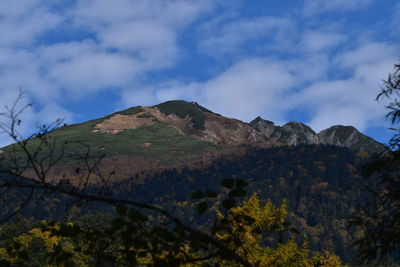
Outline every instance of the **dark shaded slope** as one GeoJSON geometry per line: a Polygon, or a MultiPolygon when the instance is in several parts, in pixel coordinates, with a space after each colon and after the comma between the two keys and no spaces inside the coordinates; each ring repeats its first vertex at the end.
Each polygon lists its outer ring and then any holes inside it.
{"type": "MultiPolygon", "coordinates": [[[[277,147],[266,149],[253,149],[244,155],[228,159],[220,159],[207,168],[201,169],[168,170],[153,177],[148,177],[142,185],[135,184],[134,179],[122,183],[116,187],[117,194],[154,203],[173,208],[185,218],[190,218],[190,194],[196,190],[221,190],[219,182],[225,178],[242,179],[249,182],[248,193],[257,192],[262,199],[271,199],[276,205],[287,199],[292,222],[300,232],[302,237],[310,241],[310,248],[320,250],[329,249],[333,250],[346,260],[350,259],[352,253],[350,246],[352,235],[347,229],[347,218],[355,202],[361,198],[362,191],[361,182],[357,169],[365,159],[359,157],[349,149],[327,145],[277,147]]],[[[204,223],[204,218],[197,221],[204,223]]]]}
{"type": "MultiPolygon", "coordinates": [[[[228,157],[219,159],[207,167],[190,169],[188,168],[167,170],[152,176],[140,177],[132,173],[130,179],[110,185],[109,190],[113,197],[120,198],[126,198],[160,205],[170,210],[179,217],[191,222],[195,213],[194,202],[190,200],[191,193],[196,190],[211,190],[220,193],[221,197],[217,199],[212,211],[194,221],[199,224],[209,223],[215,215],[215,211],[226,192],[221,189],[220,181],[227,178],[236,179],[242,179],[250,183],[247,188],[248,196],[255,192],[264,200],[271,199],[276,205],[280,205],[284,200],[288,201],[289,215],[294,226],[300,232],[299,241],[308,240],[311,250],[333,250],[346,261],[350,260],[353,252],[350,247],[354,235],[347,230],[347,219],[353,207],[355,202],[363,198],[362,193],[361,179],[357,169],[367,159],[359,157],[351,149],[328,145],[301,145],[299,146],[283,146],[264,149],[252,149],[244,153],[233,153],[228,157]]],[[[38,191],[22,215],[39,218],[58,219],[63,218],[71,199],[57,194],[38,191]]],[[[12,211],[16,194],[27,195],[26,190],[13,190],[7,201],[2,203],[2,211],[12,211]]],[[[111,207],[100,204],[91,205],[80,211],[75,210],[77,216],[96,210],[109,213],[111,207]]],[[[95,187],[86,192],[93,193],[97,192],[95,187]]]]}

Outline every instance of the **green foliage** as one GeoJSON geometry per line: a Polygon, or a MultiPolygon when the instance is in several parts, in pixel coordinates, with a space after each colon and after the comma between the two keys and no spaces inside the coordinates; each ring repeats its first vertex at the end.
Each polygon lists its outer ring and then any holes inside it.
{"type": "Polygon", "coordinates": [[[184,101],[180,100],[172,101],[165,102],[156,106],[160,109],[160,111],[166,114],[174,114],[182,118],[186,118],[187,116],[191,117],[191,121],[195,129],[203,129],[204,127],[205,117],[203,112],[210,112],[210,111],[198,105],[184,101]]]}
{"type": "MultiPolygon", "coordinates": [[[[200,154],[205,151],[212,150],[218,150],[219,147],[209,142],[205,142],[188,136],[183,136],[174,128],[165,123],[158,123],[148,126],[144,126],[131,130],[125,130],[115,134],[104,133],[94,131],[96,125],[117,114],[128,115],[133,115],[143,111],[142,107],[134,107],[129,109],[117,112],[103,118],[98,119],[79,124],[75,124],[61,127],[48,133],[45,138],[36,138],[28,142],[27,148],[31,151],[37,151],[36,158],[40,160],[49,156],[50,150],[54,158],[64,152],[70,155],[84,155],[88,152],[93,156],[105,155],[108,157],[127,155],[141,157],[145,159],[157,160],[166,164],[173,164],[194,155],[200,154]],[[147,143],[152,145],[148,146],[143,145],[147,143]],[[42,144],[44,139],[46,144],[42,144]]],[[[201,108],[183,101],[185,107],[193,107],[189,109],[184,108],[188,114],[194,114],[193,120],[197,123],[203,118],[201,108]]],[[[12,153],[23,162],[25,161],[25,153],[14,144],[5,148],[6,153],[12,153]]],[[[76,165],[82,158],[71,156],[64,156],[60,164],[67,165],[76,165]]]]}
{"type": "Polygon", "coordinates": [[[229,189],[231,189],[232,188],[234,184],[234,180],[232,179],[225,179],[221,181],[221,185],[226,188],[229,189]]]}
{"type": "Polygon", "coordinates": [[[400,177],[399,173],[400,161],[400,129],[398,125],[400,117],[400,104],[396,98],[399,94],[400,90],[400,64],[395,65],[396,71],[389,75],[388,79],[384,82],[384,87],[376,99],[387,98],[391,101],[387,107],[388,111],[386,118],[390,120],[393,125],[397,125],[397,128],[392,128],[395,132],[389,143],[393,151],[388,151],[363,167],[363,174],[367,176],[365,180],[366,191],[370,193],[368,200],[360,204],[357,210],[354,212],[350,222],[355,227],[359,234],[357,240],[354,244],[358,251],[358,258],[360,262],[389,266],[393,263],[400,264],[400,177]]]}
{"type": "Polygon", "coordinates": [[[208,190],[206,192],[206,196],[209,198],[216,198],[218,196],[215,192],[208,190]]]}
{"type": "MultiPolygon", "coordinates": [[[[74,140],[88,145],[94,149],[103,149],[98,152],[103,152],[110,156],[116,154],[121,155],[122,154],[150,157],[153,159],[161,159],[164,155],[168,155],[173,151],[177,151],[174,155],[178,158],[190,154],[194,154],[213,147],[210,143],[201,141],[190,137],[180,135],[177,130],[164,123],[160,123],[149,126],[145,126],[134,130],[126,130],[117,134],[93,133],[90,128],[86,128],[83,124],[79,126],[87,129],[78,129],[74,132],[66,132],[54,133],[54,138],[60,141],[64,141],[70,140],[70,137],[79,138],[79,140],[74,140]],[[144,148],[142,147],[143,143],[151,143],[151,146],[144,148]]],[[[81,151],[85,148],[76,143],[70,144],[68,148],[72,151],[81,151]]]]}
{"type": "Polygon", "coordinates": [[[200,199],[204,198],[204,193],[198,190],[194,192],[193,192],[191,196],[191,199],[200,199]]]}
{"type": "Polygon", "coordinates": [[[114,114],[129,115],[134,115],[139,113],[143,111],[143,109],[140,106],[134,107],[121,111],[119,111],[109,116],[113,116],[114,114]]]}
{"type": "MultiPolygon", "coordinates": [[[[140,265],[163,266],[238,266],[237,262],[225,251],[217,249],[201,237],[192,235],[179,226],[173,227],[152,219],[135,209],[120,205],[115,208],[118,216],[113,218],[109,224],[104,224],[100,227],[91,227],[89,222],[97,218],[101,220],[105,219],[100,215],[91,215],[83,220],[87,223],[57,222],[43,221],[38,225],[31,229],[13,237],[11,241],[0,248],[0,263],[6,266],[115,266],[135,266],[140,265]]],[[[210,233],[227,247],[246,259],[255,266],[316,266],[335,267],[340,266],[340,258],[330,253],[323,254],[310,252],[305,246],[299,248],[292,238],[285,242],[280,242],[275,246],[265,245],[265,237],[272,238],[275,234],[287,230],[286,217],[286,205],[277,208],[269,201],[263,206],[255,194],[238,206],[233,208],[225,215],[218,213],[213,229],[210,233]]],[[[204,201],[199,204],[199,214],[208,207],[204,201]]]]}
{"type": "MultiPolygon", "coordinates": [[[[221,186],[227,189],[230,189],[227,194],[228,198],[222,201],[222,206],[227,210],[231,209],[235,205],[236,201],[232,198],[242,198],[246,196],[246,190],[244,189],[248,184],[242,180],[225,179],[220,182],[221,186]]],[[[206,190],[205,193],[200,190],[197,190],[192,193],[191,199],[203,200],[204,198],[205,200],[198,204],[198,208],[197,210],[198,215],[203,215],[211,205],[210,200],[215,200],[218,196],[218,194],[210,190],[206,190]]]]}
{"type": "Polygon", "coordinates": [[[235,200],[231,198],[229,198],[225,200],[224,199],[223,204],[222,202],[224,208],[228,210],[229,210],[234,207],[235,203],[235,200]]]}
{"type": "MultiPolygon", "coordinates": [[[[217,220],[214,229],[216,237],[229,247],[241,255],[245,255],[248,260],[255,266],[340,266],[340,260],[332,254],[328,255],[313,253],[307,249],[305,245],[299,248],[292,237],[286,242],[278,242],[275,247],[271,246],[265,244],[264,240],[274,238],[274,235],[287,230],[286,212],[286,204],[276,207],[269,201],[263,205],[255,194],[248,199],[240,205],[231,209],[229,213],[225,215],[218,213],[217,220]],[[333,262],[331,260],[332,256],[339,261],[333,262]]],[[[227,259],[223,259],[219,263],[225,266],[235,266],[235,263],[227,259]]]]}
{"type": "MultiPolygon", "coordinates": [[[[93,132],[95,123],[85,123],[63,127],[49,134],[47,138],[49,142],[53,142],[56,147],[45,147],[38,153],[38,158],[48,156],[50,149],[54,155],[60,154],[62,150],[72,155],[85,155],[89,150],[91,155],[99,155],[104,154],[108,157],[126,155],[143,157],[149,159],[171,164],[179,161],[193,155],[199,154],[205,151],[219,149],[218,147],[209,142],[205,142],[197,139],[179,134],[176,129],[164,123],[159,123],[149,126],[145,126],[132,130],[126,130],[116,134],[112,134],[97,132],[93,132]],[[144,143],[152,143],[147,147],[142,146],[144,143]]],[[[67,165],[76,165],[81,159],[82,158],[64,157],[62,164],[67,165]]],[[[33,152],[40,144],[39,140],[32,140],[28,146],[33,152]]],[[[14,146],[17,150],[16,153],[23,159],[24,153],[14,146]]],[[[11,151],[14,147],[10,146],[6,151],[11,151]]]]}
{"type": "Polygon", "coordinates": [[[198,214],[201,215],[205,213],[208,208],[208,203],[206,202],[201,202],[200,204],[199,202],[198,209],[198,214]]]}

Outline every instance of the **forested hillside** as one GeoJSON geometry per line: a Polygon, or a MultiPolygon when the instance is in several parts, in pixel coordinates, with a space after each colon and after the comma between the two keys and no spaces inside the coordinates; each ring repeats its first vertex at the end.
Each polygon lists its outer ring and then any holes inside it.
{"type": "MultiPolygon", "coordinates": [[[[135,179],[127,180],[115,186],[114,191],[118,196],[131,198],[148,202],[161,204],[189,220],[188,214],[195,215],[191,204],[190,195],[197,190],[221,191],[220,182],[225,179],[243,180],[249,183],[247,190],[247,197],[256,191],[262,200],[271,200],[276,205],[280,205],[283,201],[288,200],[288,208],[293,225],[299,232],[299,240],[308,240],[311,249],[322,251],[326,249],[333,250],[344,259],[349,260],[353,254],[351,247],[354,236],[348,229],[347,220],[356,202],[362,199],[363,186],[358,168],[367,160],[349,149],[326,145],[302,145],[304,146],[277,147],[266,149],[252,149],[243,155],[222,158],[204,169],[192,168],[184,168],[180,170],[171,169],[144,179],[140,179],[140,184],[136,183],[135,179]]],[[[204,223],[214,212],[213,211],[197,219],[197,223],[204,223]]],[[[215,209],[221,203],[213,203],[215,209]]]]}

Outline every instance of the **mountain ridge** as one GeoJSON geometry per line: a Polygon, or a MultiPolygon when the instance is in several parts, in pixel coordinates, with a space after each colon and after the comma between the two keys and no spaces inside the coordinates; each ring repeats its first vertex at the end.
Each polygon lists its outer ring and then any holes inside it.
{"type": "Polygon", "coordinates": [[[60,143],[68,142],[68,148],[73,152],[85,152],[87,148],[79,144],[84,144],[90,147],[91,151],[104,154],[108,157],[125,156],[138,159],[146,159],[153,162],[168,162],[172,164],[185,161],[190,158],[209,153],[218,153],[227,149],[245,147],[269,147],[289,145],[290,146],[304,144],[309,145],[326,144],[347,147],[357,152],[377,153],[386,150],[385,146],[366,136],[353,127],[345,126],[333,126],[318,133],[305,124],[292,121],[278,127],[272,122],[258,117],[249,123],[217,114],[195,102],[189,102],[181,100],[174,100],[165,102],[152,106],[138,106],[115,112],[107,116],[81,123],[63,126],[48,134],[52,139],[60,143]]]}
{"type": "Polygon", "coordinates": [[[334,125],[317,133],[312,128],[305,124],[299,122],[291,121],[281,126],[277,126],[272,122],[259,117],[250,122],[251,125],[266,136],[278,142],[290,145],[309,144],[325,144],[343,147],[347,147],[354,150],[372,153],[377,152],[381,152],[386,149],[384,145],[365,135],[360,132],[353,126],[334,125]]]}

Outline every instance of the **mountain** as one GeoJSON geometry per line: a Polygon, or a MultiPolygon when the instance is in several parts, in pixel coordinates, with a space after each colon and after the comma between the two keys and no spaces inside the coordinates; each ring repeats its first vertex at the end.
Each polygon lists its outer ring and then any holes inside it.
{"type": "Polygon", "coordinates": [[[377,152],[385,148],[373,139],[361,134],[355,127],[343,126],[333,126],[317,134],[307,125],[297,122],[289,122],[282,126],[275,126],[273,122],[258,117],[249,124],[236,119],[224,117],[209,110],[194,102],[189,102],[178,100],[165,102],[154,106],[140,106],[117,112],[108,116],[91,121],[61,128],[54,132],[53,136],[61,140],[69,139],[85,142],[94,149],[100,149],[110,155],[118,154],[159,156],[165,154],[190,154],[236,146],[245,145],[267,147],[278,145],[320,144],[328,144],[347,147],[356,150],[371,152],[377,152]]]}
{"type": "MultiPolygon", "coordinates": [[[[288,199],[288,211],[291,222],[300,232],[299,241],[308,240],[313,249],[332,250],[348,262],[353,254],[350,245],[355,235],[346,228],[348,215],[357,200],[365,199],[362,187],[362,176],[358,170],[372,154],[385,150],[384,146],[350,126],[333,126],[316,134],[309,126],[298,122],[289,122],[282,126],[277,126],[272,122],[258,117],[250,123],[222,116],[194,103],[196,102],[170,101],[153,106],[139,106],[116,112],[105,117],[78,124],[64,126],[49,133],[47,138],[51,152],[64,151],[67,156],[47,176],[61,177],[65,174],[73,180],[79,177],[80,155],[106,155],[98,167],[103,173],[113,173],[112,179],[107,181],[107,193],[117,198],[126,198],[160,205],[187,221],[200,225],[208,223],[223,199],[217,198],[209,214],[200,218],[195,217],[196,203],[189,198],[194,190],[214,191],[223,196],[228,193],[219,184],[224,179],[242,179],[248,183],[247,196],[255,192],[265,200],[270,198],[276,206],[288,199]]],[[[67,198],[39,191],[23,215],[39,218],[61,218],[66,209],[65,203],[67,198]]],[[[5,213],[15,209],[15,196],[28,194],[27,189],[23,191],[14,190],[5,203],[0,204],[0,209],[5,213]]],[[[37,155],[39,164],[44,164],[50,155],[56,157],[57,153],[49,153],[45,146],[37,155]]],[[[6,157],[15,146],[7,146],[0,157],[6,157]]],[[[108,210],[103,206],[98,206],[98,210],[104,212],[108,210]]],[[[95,193],[97,184],[93,182],[91,190],[95,193]]],[[[39,141],[33,140],[31,146],[39,145],[39,141]]],[[[81,210],[79,214],[84,214],[88,210],[81,210]]]]}
{"type": "Polygon", "coordinates": [[[59,141],[72,140],[82,142],[89,145],[93,150],[100,150],[109,155],[139,155],[153,157],[151,159],[174,155],[178,157],[203,152],[207,150],[215,150],[240,145],[270,145],[265,136],[248,124],[238,120],[224,117],[210,111],[194,102],[179,101],[170,101],[154,106],[139,106],[117,112],[105,117],[90,121],[60,128],[53,132],[51,136],[59,141]]]}
{"type": "Polygon", "coordinates": [[[283,145],[288,145],[311,144],[319,144],[319,138],[317,134],[308,126],[304,124],[297,122],[292,121],[287,123],[281,127],[280,126],[276,126],[273,122],[265,120],[258,116],[256,119],[250,122],[250,125],[257,130],[265,135],[269,140],[273,140],[283,145]]]}
{"type": "MultiPolygon", "coordinates": [[[[362,134],[353,127],[345,126],[333,126],[317,134],[307,125],[297,122],[289,122],[282,126],[277,126],[272,122],[258,117],[250,123],[246,123],[239,120],[222,116],[211,111],[195,102],[188,102],[179,100],[165,102],[154,106],[139,106],[116,112],[105,117],[78,124],[68,125],[59,128],[48,134],[48,139],[56,144],[49,149],[62,151],[70,156],[57,163],[58,173],[67,170],[79,161],[79,155],[85,155],[89,154],[94,157],[104,155],[101,167],[110,171],[117,170],[114,176],[116,180],[125,179],[133,173],[142,172],[150,175],[166,168],[205,165],[209,164],[218,157],[230,157],[234,154],[239,154],[251,147],[265,148],[279,146],[294,146],[303,144],[312,145],[325,144],[346,147],[358,152],[363,151],[371,154],[382,151],[386,148],[374,140],[362,134]],[[129,170],[124,166],[130,166],[129,170]]],[[[39,153],[45,159],[49,153],[44,147],[39,153]]],[[[14,146],[4,148],[5,153],[14,146]]]]}
{"type": "Polygon", "coordinates": [[[384,146],[373,139],[360,133],[357,129],[351,126],[346,126],[336,125],[322,131],[318,134],[321,144],[330,144],[338,146],[347,147],[356,150],[364,151],[373,153],[385,150],[384,146]]]}
{"type": "Polygon", "coordinates": [[[308,126],[302,123],[296,122],[289,122],[282,126],[277,126],[272,122],[258,117],[249,123],[250,125],[263,134],[269,139],[285,145],[314,144],[326,144],[349,148],[355,151],[362,151],[372,153],[381,152],[387,149],[383,145],[377,142],[373,139],[360,133],[356,128],[349,126],[336,125],[322,131],[317,134],[308,126]]]}

